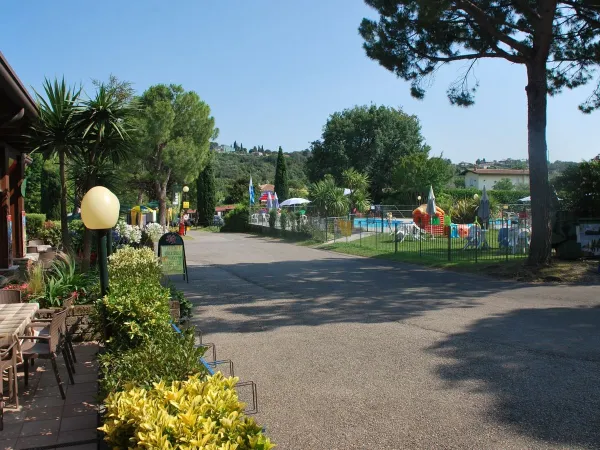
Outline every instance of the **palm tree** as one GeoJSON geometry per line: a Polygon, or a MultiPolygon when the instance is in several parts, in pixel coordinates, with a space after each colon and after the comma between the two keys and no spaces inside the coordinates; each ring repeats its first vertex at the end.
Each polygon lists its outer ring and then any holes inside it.
{"type": "Polygon", "coordinates": [[[370,206],[370,199],[368,195],[368,191],[370,184],[370,180],[368,176],[352,168],[345,170],[342,174],[342,178],[346,187],[350,190],[349,199],[351,209],[356,208],[357,211],[362,212],[367,211],[370,206]]]}
{"type": "MultiPolygon", "coordinates": [[[[132,110],[131,105],[117,95],[115,91],[107,88],[105,84],[100,83],[94,97],[82,102],[82,107],[78,114],[77,127],[80,132],[84,144],[78,156],[80,166],[79,171],[83,185],[79,190],[84,193],[96,185],[100,181],[99,176],[106,171],[106,166],[117,165],[128,156],[130,142],[128,125],[132,110]]],[[[91,231],[86,228],[84,232],[82,265],[84,270],[88,267],[91,254],[91,231]]]]}
{"type": "Polygon", "coordinates": [[[66,159],[78,149],[81,143],[80,136],[77,127],[77,114],[79,110],[78,103],[82,88],[67,87],[64,78],[60,82],[56,79],[52,82],[46,78],[43,85],[45,97],[36,92],[39,110],[39,118],[32,124],[30,138],[35,151],[41,152],[47,158],[58,154],[61,191],[60,209],[62,242],[65,250],[69,250],[70,244],[67,220],[67,196],[66,173],[66,159]]]}
{"type": "Polygon", "coordinates": [[[342,216],[347,214],[349,205],[348,199],[344,194],[344,189],[336,185],[333,177],[327,174],[324,179],[312,185],[310,191],[309,196],[312,202],[313,206],[317,208],[318,213],[330,217],[342,216]]]}

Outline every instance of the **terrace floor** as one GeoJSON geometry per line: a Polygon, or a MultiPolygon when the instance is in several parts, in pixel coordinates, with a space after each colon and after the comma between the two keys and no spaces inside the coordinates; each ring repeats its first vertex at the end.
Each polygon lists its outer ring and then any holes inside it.
{"type": "MultiPolygon", "coordinates": [[[[66,394],[65,401],[61,397],[50,361],[36,360],[35,367],[31,368],[28,390],[24,388],[23,373],[19,372],[19,408],[15,409],[14,404],[5,397],[4,422],[4,430],[0,432],[0,449],[13,450],[90,440],[96,438],[97,416],[96,402],[97,388],[97,364],[94,358],[99,347],[93,343],[75,344],[75,353],[78,361],[75,366],[74,385],[70,385],[62,356],[57,359],[66,394]]],[[[68,447],[69,449],[90,450],[98,448],[96,442],[68,447]]]]}

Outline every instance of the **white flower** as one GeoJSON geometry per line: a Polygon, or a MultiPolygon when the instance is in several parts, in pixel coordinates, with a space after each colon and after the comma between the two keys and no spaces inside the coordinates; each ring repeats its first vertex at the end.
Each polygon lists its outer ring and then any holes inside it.
{"type": "Polygon", "coordinates": [[[150,223],[146,225],[145,230],[152,242],[157,243],[162,235],[166,232],[164,228],[158,223],[150,223]]]}
{"type": "Polygon", "coordinates": [[[138,225],[132,226],[128,225],[128,236],[130,243],[134,243],[137,244],[141,241],[142,237],[142,231],[138,225]]]}

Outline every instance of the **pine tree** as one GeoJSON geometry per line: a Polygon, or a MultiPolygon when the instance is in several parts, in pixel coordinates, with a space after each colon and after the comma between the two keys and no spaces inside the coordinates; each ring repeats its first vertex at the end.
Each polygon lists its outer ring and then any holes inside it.
{"type": "Polygon", "coordinates": [[[288,178],[286,164],[285,159],[281,145],[279,148],[276,169],[274,188],[280,202],[285,201],[288,197],[288,178]]]}
{"type": "Polygon", "coordinates": [[[233,147],[236,152],[238,149],[237,141],[234,141],[233,147]]]}
{"type": "Polygon", "coordinates": [[[197,199],[199,224],[202,226],[208,226],[212,225],[213,219],[215,212],[216,201],[215,194],[215,183],[212,157],[207,165],[201,173],[197,181],[197,199]]]}

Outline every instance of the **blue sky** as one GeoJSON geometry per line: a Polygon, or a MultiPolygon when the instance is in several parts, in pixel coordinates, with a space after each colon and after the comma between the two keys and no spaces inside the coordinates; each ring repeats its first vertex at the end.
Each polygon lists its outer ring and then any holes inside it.
{"type": "MultiPolygon", "coordinates": [[[[449,83],[459,76],[463,65],[448,66],[438,74],[424,101],[413,100],[409,94],[409,86],[365,56],[357,30],[362,17],[375,15],[361,0],[305,0],[298,2],[274,0],[180,0],[173,2],[150,0],[104,0],[100,2],[19,0],[3,4],[0,22],[0,49],[27,87],[39,89],[44,77],[64,76],[69,82],[81,82],[91,91],[91,79],[107,79],[110,72],[133,83],[138,92],[155,83],[177,83],[197,92],[211,107],[220,131],[219,142],[230,144],[235,140],[248,148],[258,144],[275,150],[280,144],[287,151],[302,150],[319,136],[330,113],[356,105],[373,103],[399,107],[421,119],[424,136],[436,155],[442,153],[456,162],[478,159],[525,158],[527,154],[525,79],[525,68],[502,61],[480,62],[476,69],[480,87],[475,106],[465,110],[450,105],[445,95],[449,83]]],[[[550,160],[574,160],[589,159],[598,154],[600,112],[585,116],[576,107],[590,92],[590,86],[551,99],[549,104],[548,135],[550,160]]]]}

